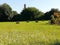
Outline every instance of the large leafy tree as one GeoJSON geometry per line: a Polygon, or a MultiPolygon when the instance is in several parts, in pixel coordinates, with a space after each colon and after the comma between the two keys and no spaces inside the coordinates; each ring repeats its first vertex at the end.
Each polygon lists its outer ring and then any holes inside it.
{"type": "Polygon", "coordinates": [[[7,12],[4,7],[0,6],[0,21],[7,21],[8,17],[7,12]]]}
{"type": "Polygon", "coordinates": [[[6,8],[5,9],[9,14],[9,16],[12,12],[12,8],[7,4],[6,3],[2,4],[2,7],[6,8]]]}
{"type": "Polygon", "coordinates": [[[42,12],[40,12],[37,8],[33,7],[29,7],[25,9],[23,9],[23,11],[21,13],[22,19],[25,20],[34,20],[38,18],[40,14],[41,16],[42,12]]]}
{"type": "Polygon", "coordinates": [[[2,3],[2,7],[4,7],[6,11],[6,14],[10,16],[12,12],[12,9],[8,4],[4,3],[3,5],[2,3]]]}
{"type": "Polygon", "coordinates": [[[4,6],[6,15],[8,15],[8,20],[9,20],[11,15],[13,15],[12,12],[12,8],[7,4],[6,3],[2,4],[2,6],[3,8],[4,6]]]}
{"type": "Polygon", "coordinates": [[[12,10],[10,6],[8,4],[4,3],[5,4],[0,5],[0,20],[3,21],[7,21],[8,20],[10,15],[12,15],[12,10]]]}

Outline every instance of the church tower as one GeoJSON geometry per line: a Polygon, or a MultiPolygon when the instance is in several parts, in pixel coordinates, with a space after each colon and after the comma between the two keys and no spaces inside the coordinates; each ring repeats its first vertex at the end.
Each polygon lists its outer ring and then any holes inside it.
{"type": "Polygon", "coordinates": [[[26,4],[24,4],[24,9],[26,9],[26,4]]]}

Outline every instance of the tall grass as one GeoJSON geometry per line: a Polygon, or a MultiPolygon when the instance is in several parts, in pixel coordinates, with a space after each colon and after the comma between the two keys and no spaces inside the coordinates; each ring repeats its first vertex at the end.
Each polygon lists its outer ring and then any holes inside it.
{"type": "Polygon", "coordinates": [[[58,25],[52,25],[48,24],[48,21],[40,21],[37,23],[33,21],[28,23],[26,22],[20,22],[20,24],[16,24],[16,22],[0,22],[0,45],[60,45],[60,26],[58,25]]]}

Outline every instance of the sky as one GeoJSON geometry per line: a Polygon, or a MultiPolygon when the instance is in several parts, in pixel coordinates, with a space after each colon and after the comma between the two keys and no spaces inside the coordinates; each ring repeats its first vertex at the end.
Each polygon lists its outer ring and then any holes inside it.
{"type": "Polygon", "coordinates": [[[0,0],[0,4],[6,3],[9,4],[12,9],[13,10],[18,12],[19,13],[23,10],[24,6],[25,3],[26,5],[26,7],[35,7],[41,11],[43,12],[47,12],[48,11],[52,9],[50,8],[58,8],[60,11],[60,0],[0,0]]]}

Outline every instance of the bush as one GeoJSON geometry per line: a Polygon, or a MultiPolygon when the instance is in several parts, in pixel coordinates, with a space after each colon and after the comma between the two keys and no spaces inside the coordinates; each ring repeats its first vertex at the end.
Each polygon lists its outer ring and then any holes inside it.
{"type": "Polygon", "coordinates": [[[60,18],[57,18],[55,22],[57,23],[55,24],[60,24],[60,18]]]}
{"type": "Polygon", "coordinates": [[[16,21],[16,24],[19,24],[19,21],[16,21]]]}
{"type": "Polygon", "coordinates": [[[54,24],[55,24],[55,19],[53,15],[51,15],[51,22],[49,23],[54,24]]]}
{"type": "Polygon", "coordinates": [[[38,20],[34,21],[37,23],[38,23],[38,20]]]}
{"type": "Polygon", "coordinates": [[[28,23],[29,21],[30,20],[25,21],[28,23]]]}
{"type": "Polygon", "coordinates": [[[49,23],[54,24],[60,24],[60,17],[55,18],[54,15],[51,15],[51,22],[49,23]]]}

